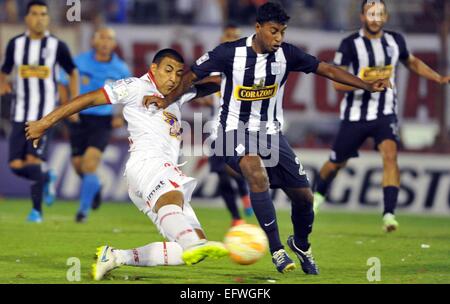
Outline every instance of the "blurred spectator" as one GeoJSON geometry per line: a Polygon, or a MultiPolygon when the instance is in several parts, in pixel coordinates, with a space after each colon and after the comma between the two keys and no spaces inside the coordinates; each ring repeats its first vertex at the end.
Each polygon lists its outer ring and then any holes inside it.
{"type": "Polygon", "coordinates": [[[191,24],[193,20],[194,14],[194,0],[175,0],[175,14],[176,14],[179,21],[184,24],[191,24]]]}
{"type": "Polygon", "coordinates": [[[126,23],[127,21],[128,4],[128,0],[107,0],[102,2],[105,8],[104,13],[105,11],[105,19],[107,23],[126,23]]]}
{"type": "Polygon", "coordinates": [[[17,23],[19,19],[19,14],[17,5],[16,1],[12,0],[0,0],[0,22],[13,23],[17,23]]]}
{"type": "Polygon", "coordinates": [[[194,23],[197,25],[217,26],[221,26],[224,24],[224,20],[227,2],[226,0],[194,0],[194,23]]]}

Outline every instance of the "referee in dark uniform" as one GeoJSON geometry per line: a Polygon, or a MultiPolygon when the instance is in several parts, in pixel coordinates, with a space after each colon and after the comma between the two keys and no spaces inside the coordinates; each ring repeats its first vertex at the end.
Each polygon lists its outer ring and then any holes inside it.
{"type": "Polygon", "coordinates": [[[44,1],[30,1],[27,6],[25,20],[27,31],[9,41],[0,74],[0,95],[12,93],[12,89],[6,77],[15,69],[15,97],[11,115],[12,130],[9,141],[9,166],[15,175],[31,180],[31,196],[33,208],[28,217],[29,222],[42,222],[42,203],[43,197],[49,206],[54,202],[54,184],[57,177],[50,171],[44,171],[42,165],[46,158],[48,139],[42,140],[37,148],[33,148],[32,143],[25,140],[25,122],[30,121],[35,121],[49,113],[54,109],[57,99],[57,67],[61,66],[70,76],[70,87],[72,96],[78,96],[78,73],[72,59],[67,45],[53,36],[47,31],[49,23],[48,6],[44,1]]]}

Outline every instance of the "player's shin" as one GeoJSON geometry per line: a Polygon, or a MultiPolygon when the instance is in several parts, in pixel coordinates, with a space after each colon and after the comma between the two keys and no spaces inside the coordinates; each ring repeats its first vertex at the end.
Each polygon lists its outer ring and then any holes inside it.
{"type": "Polygon", "coordinates": [[[182,209],[179,205],[172,204],[162,206],[157,212],[159,223],[165,234],[169,240],[173,240],[180,244],[184,250],[188,248],[196,245],[203,242],[199,237],[192,226],[188,221],[183,213],[182,209]]]}
{"type": "Polygon", "coordinates": [[[128,250],[122,250],[116,249],[112,252],[116,258],[116,262],[120,265],[137,266],[153,266],[176,265],[180,265],[184,264],[182,257],[183,249],[177,242],[154,242],[142,247],[128,250]]]}

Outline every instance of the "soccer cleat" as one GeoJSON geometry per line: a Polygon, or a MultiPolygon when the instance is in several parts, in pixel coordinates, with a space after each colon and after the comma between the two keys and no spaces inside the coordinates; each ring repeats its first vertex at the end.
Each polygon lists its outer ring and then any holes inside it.
{"type": "Polygon", "coordinates": [[[86,222],[87,218],[88,217],[84,214],[80,212],[79,211],[76,215],[75,220],[78,223],[82,223],[86,222]]]}
{"type": "Polygon", "coordinates": [[[195,246],[186,249],[183,251],[182,258],[186,265],[192,265],[197,263],[203,260],[208,257],[216,259],[229,255],[229,251],[226,248],[222,242],[207,241],[195,246]]]}
{"type": "Polygon", "coordinates": [[[97,210],[100,206],[102,202],[102,196],[101,194],[102,188],[101,185],[93,200],[92,205],[92,210],[97,210]]]}
{"type": "Polygon", "coordinates": [[[56,183],[57,177],[53,170],[49,170],[48,173],[48,179],[44,186],[44,202],[45,202],[47,206],[51,206],[55,202],[56,192],[56,183]]]}
{"type": "Polygon", "coordinates": [[[254,212],[251,205],[250,196],[248,195],[246,195],[241,197],[242,204],[244,208],[244,212],[245,216],[249,217],[253,215],[254,212]]]}
{"type": "Polygon", "coordinates": [[[92,275],[93,279],[97,281],[102,279],[105,275],[114,269],[120,266],[116,261],[116,259],[113,253],[114,248],[107,246],[102,246],[97,248],[95,257],[96,261],[92,266],[92,275]]]}
{"type": "Polygon", "coordinates": [[[41,223],[42,221],[42,217],[41,212],[38,211],[34,209],[32,209],[27,218],[27,221],[30,222],[37,223],[41,223]]]}
{"type": "Polygon", "coordinates": [[[314,202],[313,206],[314,214],[317,214],[319,211],[320,207],[325,201],[325,196],[317,192],[315,192],[314,195],[314,202]]]}
{"type": "Polygon", "coordinates": [[[396,221],[395,216],[394,214],[390,213],[386,213],[383,217],[383,230],[386,232],[392,232],[398,229],[399,223],[396,221]]]}
{"type": "Polygon", "coordinates": [[[287,243],[290,248],[297,256],[300,261],[302,269],[306,274],[314,275],[318,275],[319,274],[319,270],[314,260],[314,258],[312,254],[312,249],[310,245],[309,249],[305,252],[303,251],[298,248],[295,244],[294,238],[292,235],[288,237],[287,243]]]}
{"type": "Polygon", "coordinates": [[[286,273],[292,271],[296,269],[296,265],[295,264],[284,249],[280,249],[272,254],[272,261],[275,265],[277,269],[280,273],[286,273]]]}
{"type": "Polygon", "coordinates": [[[233,219],[232,222],[231,227],[237,226],[241,225],[246,224],[246,221],[242,219],[233,219]]]}

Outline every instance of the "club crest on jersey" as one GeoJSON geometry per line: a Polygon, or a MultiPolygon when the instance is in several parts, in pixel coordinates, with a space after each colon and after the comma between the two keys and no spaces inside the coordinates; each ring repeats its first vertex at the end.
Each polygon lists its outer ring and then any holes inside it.
{"type": "Polygon", "coordinates": [[[272,62],[271,65],[271,74],[273,75],[277,75],[281,74],[281,63],[279,62],[272,62]]]}
{"type": "Polygon", "coordinates": [[[181,126],[176,116],[173,114],[169,112],[165,111],[163,111],[164,121],[171,126],[170,131],[170,136],[174,137],[178,139],[181,139],[181,126]]]}
{"type": "Polygon", "coordinates": [[[267,86],[264,85],[264,81],[262,78],[259,83],[255,84],[251,87],[241,86],[237,86],[235,90],[235,99],[242,101],[256,101],[260,100],[269,99],[275,96],[278,88],[278,84],[267,86]]]}

